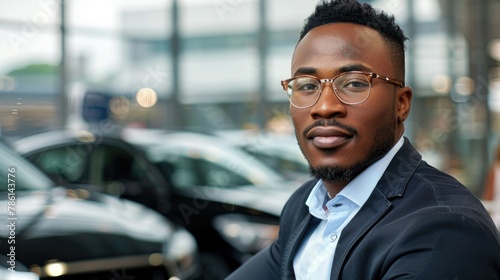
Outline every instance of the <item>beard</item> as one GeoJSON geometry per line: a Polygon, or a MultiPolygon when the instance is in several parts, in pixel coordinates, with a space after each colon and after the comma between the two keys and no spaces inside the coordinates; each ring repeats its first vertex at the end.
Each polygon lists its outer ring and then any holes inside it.
{"type": "MultiPolygon", "coordinates": [[[[363,159],[349,166],[334,165],[313,167],[308,159],[309,165],[309,171],[312,176],[325,182],[329,182],[333,183],[343,181],[349,182],[352,180],[369,166],[381,158],[393,147],[395,139],[396,124],[394,115],[387,123],[387,124],[378,131],[374,138],[374,142],[375,146],[371,149],[370,153],[363,159]]],[[[299,141],[299,145],[302,151],[303,149],[301,146],[299,141]]],[[[328,156],[328,151],[326,151],[326,152],[328,156]]]]}

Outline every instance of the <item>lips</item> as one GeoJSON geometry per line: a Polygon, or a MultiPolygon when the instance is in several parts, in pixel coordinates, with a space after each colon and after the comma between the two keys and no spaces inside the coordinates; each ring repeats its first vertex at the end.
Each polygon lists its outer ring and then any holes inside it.
{"type": "Polygon", "coordinates": [[[321,149],[330,149],[338,147],[346,142],[353,137],[353,134],[349,132],[334,126],[322,127],[318,126],[310,130],[306,135],[307,139],[311,140],[314,146],[321,149]]]}

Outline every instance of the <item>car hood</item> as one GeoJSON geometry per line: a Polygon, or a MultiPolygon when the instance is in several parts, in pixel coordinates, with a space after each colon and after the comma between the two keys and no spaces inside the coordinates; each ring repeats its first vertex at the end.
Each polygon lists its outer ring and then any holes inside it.
{"type": "MultiPolygon", "coordinates": [[[[74,190],[58,187],[44,192],[40,191],[28,193],[20,193],[16,200],[15,215],[16,221],[17,231],[26,233],[30,238],[73,234],[78,233],[110,233],[128,236],[135,239],[145,239],[149,241],[160,242],[167,240],[174,230],[174,226],[158,213],[134,202],[102,194],[81,189],[74,190]]],[[[0,200],[0,207],[7,209],[8,200],[0,200]]],[[[0,217],[7,219],[6,212],[1,212],[0,217]]],[[[2,235],[6,234],[3,230],[2,235]]]]}
{"type": "MultiPolygon", "coordinates": [[[[51,190],[21,193],[16,193],[15,206],[15,215],[7,216],[8,211],[0,211],[0,218],[11,223],[12,228],[0,231],[0,251],[8,251],[8,246],[15,245],[16,258],[27,265],[42,265],[51,259],[57,259],[64,262],[104,259],[122,256],[137,256],[165,252],[178,230],[172,223],[158,213],[134,202],[116,198],[106,195],[95,193],[86,194],[85,191],[80,191],[80,196],[76,195],[70,190],[58,187],[51,190]],[[34,249],[39,253],[33,254],[34,249]]],[[[8,200],[3,199],[0,203],[0,207],[7,209],[8,200]]]]}

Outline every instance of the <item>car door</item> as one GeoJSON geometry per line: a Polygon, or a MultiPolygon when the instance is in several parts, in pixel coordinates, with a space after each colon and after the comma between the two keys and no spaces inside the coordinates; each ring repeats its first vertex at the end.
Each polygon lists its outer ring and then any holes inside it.
{"type": "Polygon", "coordinates": [[[141,154],[137,153],[133,150],[122,147],[118,144],[102,143],[94,148],[89,160],[89,181],[93,184],[100,186],[106,193],[135,201],[154,209],[162,211],[166,211],[165,207],[168,206],[166,199],[168,192],[168,184],[157,171],[155,167],[144,158],[141,154]]]}

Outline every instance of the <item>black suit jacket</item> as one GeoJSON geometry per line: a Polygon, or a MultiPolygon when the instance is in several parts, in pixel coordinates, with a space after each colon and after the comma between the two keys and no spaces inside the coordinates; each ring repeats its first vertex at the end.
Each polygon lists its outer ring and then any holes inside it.
{"type": "MultiPolygon", "coordinates": [[[[359,280],[366,279],[421,279],[425,280],[500,279],[500,237],[489,215],[478,199],[466,188],[452,177],[428,165],[406,138],[405,143],[397,153],[366,202],[355,216],[343,230],[339,240],[331,270],[331,279],[359,280]]],[[[295,279],[293,268],[293,259],[308,228],[319,222],[309,212],[305,202],[317,179],[306,183],[293,194],[285,206],[281,216],[279,238],[268,248],[255,255],[227,278],[233,280],[255,279],[259,280],[274,279],[295,279]]]]}

